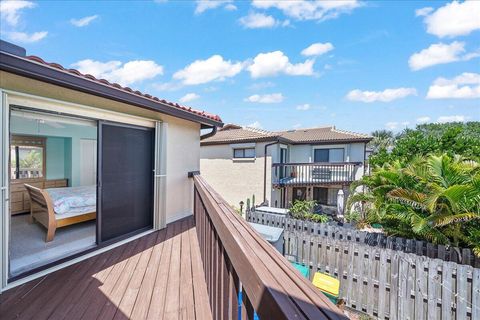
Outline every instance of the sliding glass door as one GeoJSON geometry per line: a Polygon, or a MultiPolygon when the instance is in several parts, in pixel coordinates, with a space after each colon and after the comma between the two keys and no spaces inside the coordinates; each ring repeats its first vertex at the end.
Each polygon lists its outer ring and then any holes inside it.
{"type": "Polygon", "coordinates": [[[129,236],[153,228],[154,162],[154,147],[155,133],[154,129],[106,122],[100,122],[99,129],[98,186],[98,235],[97,239],[99,243],[108,242],[129,236]]]}

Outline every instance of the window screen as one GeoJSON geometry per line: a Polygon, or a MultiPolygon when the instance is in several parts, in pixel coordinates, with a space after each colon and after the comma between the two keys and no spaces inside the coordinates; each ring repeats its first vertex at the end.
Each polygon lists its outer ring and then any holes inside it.
{"type": "Polygon", "coordinates": [[[314,152],[314,162],[329,162],[329,149],[315,149],[314,152]]]}
{"type": "Polygon", "coordinates": [[[344,149],[342,148],[338,148],[334,149],[329,149],[329,161],[332,162],[343,162],[344,160],[344,149]]]}
{"type": "Polygon", "coordinates": [[[153,227],[153,186],[154,130],[149,128],[141,128],[101,123],[99,139],[100,147],[99,167],[100,185],[99,213],[100,222],[100,241],[106,241],[148,229],[153,227]]]}
{"type": "Polygon", "coordinates": [[[234,158],[254,158],[255,156],[255,149],[253,148],[237,148],[235,149],[234,150],[234,158]]]}

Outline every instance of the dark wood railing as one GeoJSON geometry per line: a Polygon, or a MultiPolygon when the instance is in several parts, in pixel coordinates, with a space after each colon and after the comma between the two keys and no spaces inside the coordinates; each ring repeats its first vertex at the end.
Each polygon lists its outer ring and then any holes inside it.
{"type": "Polygon", "coordinates": [[[213,319],[238,319],[240,307],[241,311],[241,319],[254,319],[254,312],[262,319],[347,319],[340,310],[306,279],[277,251],[268,243],[211,188],[200,175],[194,175],[194,213],[197,232],[203,264],[213,319]],[[242,293],[242,301],[239,305],[238,298],[242,293]]]}
{"type": "Polygon", "coordinates": [[[312,163],[276,163],[272,164],[272,184],[275,186],[285,186],[325,184],[347,184],[355,180],[356,173],[361,164],[360,162],[325,163],[321,162],[316,162],[312,163]]]}

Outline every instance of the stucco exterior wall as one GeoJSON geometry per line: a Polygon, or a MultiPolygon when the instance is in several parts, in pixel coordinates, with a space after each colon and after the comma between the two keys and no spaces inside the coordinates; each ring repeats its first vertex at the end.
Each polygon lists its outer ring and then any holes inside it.
{"type": "MultiPolygon", "coordinates": [[[[264,142],[260,143],[252,143],[251,146],[255,146],[256,158],[252,160],[243,159],[233,160],[233,144],[202,146],[200,152],[200,170],[202,175],[213,188],[231,205],[239,209],[240,200],[246,202],[247,198],[251,199],[254,194],[256,199],[256,204],[263,202],[264,161],[264,148],[267,143],[264,142]]],[[[267,158],[267,200],[270,201],[271,197],[271,174],[272,154],[276,155],[276,150],[275,146],[268,147],[267,158]]]]}
{"type": "Polygon", "coordinates": [[[193,213],[193,179],[189,179],[187,175],[189,171],[196,171],[200,170],[200,126],[199,124],[179,119],[170,119],[168,122],[167,137],[167,162],[166,173],[167,171],[166,201],[167,223],[180,219],[193,213]]]}
{"type": "Polygon", "coordinates": [[[200,169],[200,146],[199,142],[200,136],[200,124],[156,112],[88,94],[68,89],[31,79],[0,71],[0,88],[42,97],[74,103],[106,110],[114,111],[155,120],[160,120],[167,124],[166,151],[166,168],[167,175],[166,190],[166,221],[170,222],[193,213],[193,181],[186,176],[189,171],[195,171],[200,169]]]}

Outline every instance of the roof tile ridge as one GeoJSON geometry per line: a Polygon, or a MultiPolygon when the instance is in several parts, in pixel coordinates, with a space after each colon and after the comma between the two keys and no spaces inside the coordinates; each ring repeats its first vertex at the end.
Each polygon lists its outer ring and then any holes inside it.
{"type": "Polygon", "coordinates": [[[79,71],[75,69],[69,69],[64,67],[60,64],[52,62],[48,62],[41,58],[37,56],[33,55],[29,55],[23,58],[23,59],[52,68],[57,69],[63,72],[68,73],[75,76],[95,82],[99,84],[127,92],[131,94],[137,95],[147,99],[166,104],[172,107],[196,114],[200,116],[218,121],[222,121],[221,120],[220,116],[201,110],[194,109],[190,107],[162,99],[159,98],[146,93],[143,93],[137,90],[133,90],[126,86],[122,86],[117,83],[112,83],[105,79],[98,78],[92,75],[88,74],[84,74],[79,71]]]}
{"type": "Polygon", "coordinates": [[[350,134],[358,137],[365,138],[371,138],[371,136],[367,134],[357,133],[352,131],[337,129],[334,127],[333,126],[331,131],[343,134],[350,134]]]}

